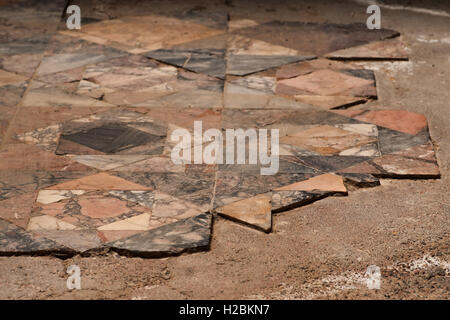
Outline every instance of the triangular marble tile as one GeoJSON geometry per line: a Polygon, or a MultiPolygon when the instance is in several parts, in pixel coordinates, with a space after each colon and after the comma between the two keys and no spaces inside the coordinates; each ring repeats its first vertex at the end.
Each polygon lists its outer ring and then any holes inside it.
{"type": "Polygon", "coordinates": [[[106,173],[99,173],[94,175],[88,176],[78,179],[49,187],[46,189],[51,190],[152,190],[151,188],[140,185],[123,179],[119,177],[113,176],[106,173]]]}
{"type": "Polygon", "coordinates": [[[37,71],[37,75],[41,76],[62,71],[76,68],[87,65],[93,64],[113,58],[122,56],[127,53],[111,48],[105,48],[108,50],[103,50],[103,52],[89,52],[89,50],[81,52],[55,54],[50,56],[44,57],[37,71]]]}
{"type": "Polygon", "coordinates": [[[326,57],[331,59],[348,60],[408,60],[408,56],[409,50],[404,42],[399,38],[394,38],[381,41],[374,42],[363,45],[340,50],[327,54],[326,57]]]}
{"type": "Polygon", "coordinates": [[[151,213],[143,213],[143,214],[135,216],[122,220],[118,221],[102,226],[97,229],[100,231],[116,231],[127,230],[144,231],[150,229],[150,225],[151,213]]]}
{"type": "Polygon", "coordinates": [[[86,96],[72,93],[69,93],[57,88],[50,88],[42,87],[38,88],[30,89],[30,90],[21,102],[24,107],[54,107],[58,106],[87,107],[110,107],[115,105],[109,103],[86,96]]]}
{"type": "Polygon", "coordinates": [[[378,137],[380,146],[380,150],[382,155],[393,153],[416,145],[420,145],[429,143],[430,139],[428,128],[424,129],[415,135],[412,135],[398,131],[389,129],[384,127],[378,126],[378,137]]]}
{"type": "Polygon", "coordinates": [[[286,186],[275,189],[275,191],[329,191],[333,192],[346,193],[347,191],[343,181],[342,177],[334,174],[324,174],[309,179],[304,181],[299,182],[286,186]]]}
{"type": "Polygon", "coordinates": [[[355,116],[354,118],[362,121],[371,123],[388,128],[394,130],[413,135],[418,133],[422,130],[427,126],[427,120],[425,116],[421,114],[416,113],[403,110],[372,110],[360,114],[355,116]]]}
{"type": "Polygon", "coordinates": [[[120,167],[127,166],[132,164],[146,159],[150,157],[150,156],[145,155],[88,155],[80,155],[72,157],[72,159],[87,166],[93,167],[100,170],[111,170],[116,169],[120,167]]]}
{"type": "Polygon", "coordinates": [[[322,192],[318,191],[312,192],[307,191],[289,190],[273,190],[272,193],[272,200],[271,198],[272,208],[273,212],[277,213],[283,211],[289,210],[297,207],[302,206],[323,198],[333,193],[328,192],[322,192]]]}
{"type": "Polygon", "coordinates": [[[271,193],[258,195],[244,200],[234,202],[229,204],[215,209],[215,211],[221,215],[231,219],[259,229],[265,232],[270,232],[272,227],[271,208],[271,193]]]}
{"type": "Polygon", "coordinates": [[[291,63],[301,61],[309,60],[314,58],[314,56],[289,56],[261,55],[238,55],[230,54],[227,59],[228,60],[227,69],[227,74],[232,75],[242,76],[282,65],[291,63]]]}

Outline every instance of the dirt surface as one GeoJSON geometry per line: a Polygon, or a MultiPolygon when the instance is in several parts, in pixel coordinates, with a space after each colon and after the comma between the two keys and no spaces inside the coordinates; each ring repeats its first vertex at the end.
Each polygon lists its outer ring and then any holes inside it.
{"type": "MultiPolygon", "coordinates": [[[[319,299],[323,298],[344,299],[450,299],[450,293],[450,138],[450,16],[387,8],[382,11],[382,27],[400,31],[412,50],[409,62],[383,63],[371,63],[377,74],[379,99],[378,104],[387,108],[408,110],[425,114],[428,119],[430,132],[436,149],[442,176],[440,180],[384,180],[380,187],[351,191],[348,197],[327,198],[316,203],[274,216],[274,232],[270,234],[261,233],[220,218],[215,218],[213,238],[210,251],[162,259],[127,258],[116,255],[89,257],[75,257],[66,260],[50,257],[0,257],[0,299],[244,299],[248,298],[279,299],[319,299]],[[380,266],[382,275],[380,290],[369,290],[364,283],[364,273],[369,265],[380,266]],[[74,263],[81,268],[82,290],[69,291],[66,286],[66,268],[74,263]]],[[[358,1],[349,1],[342,4],[321,1],[281,3],[274,1],[256,5],[250,11],[253,19],[268,20],[277,19],[344,23],[363,22],[367,19],[366,7],[358,1]]],[[[230,14],[240,15],[241,7],[251,5],[228,0],[230,14]]],[[[437,0],[435,6],[429,0],[426,9],[450,12],[450,7],[437,0]]],[[[411,1],[409,6],[421,7],[421,1],[411,1]]]]}

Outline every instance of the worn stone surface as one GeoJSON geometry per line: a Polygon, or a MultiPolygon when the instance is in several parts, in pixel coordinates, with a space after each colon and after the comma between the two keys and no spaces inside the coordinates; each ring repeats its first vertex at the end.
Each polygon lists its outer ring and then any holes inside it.
{"type": "MultiPolygon", "coordinates": [[[[364,24],[343,24],[250,19],[228,15],[224,7],[233,8],[230,1],[213,10],[185,3],[172,9],[154,4],[134,6],[83,4],[82,30],[67,30],[61,19],[63,2],[35,4],[40,10],[32,11],[24,1],[1,4],[2,45],[0,52],[0,250],[3,254],[42,253],[84,254],[110,250],[147,257],[175,254],[209,248],[213,212],[265,232],[272,230],[272,215],[330,196],[345,195],[354,188],[376,186],[379,178],[438,178],[440,174],[425,116],[375,105],[371,101],[378,98],[375,72],[358,63],[336,60],[405,59],[408,52],[395,30],[368,30],[364,24]],[[172,163],[171,152],[178,143],[171,135],[179,130],[194,135],[194,121],[202,121],[202,130],[253,129],[279,130],[280,150],[278,169],[273,175],[262,175],[263,162],[250,163],[247,153],[245,164],[199,163],[185,160],[178,164],[172,163]]],[[[208,141],[196,141],[179,149],[194,156],[194,150],[207,150],[208,141]]],[[[246,152],[257,153],[258,145],[245,145],[246,152]]]]}

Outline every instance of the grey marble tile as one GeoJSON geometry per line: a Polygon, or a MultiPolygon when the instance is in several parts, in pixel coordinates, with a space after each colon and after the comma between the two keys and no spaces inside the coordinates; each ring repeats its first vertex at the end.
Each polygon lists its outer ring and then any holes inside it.
{"type": "Polygon", "coordinates": [[[7,255],[24,254],[37,255],[56,254],[62,256],[73,255],[74,251],[54,241],[41,236],[35,235],[0,219],[0,255],[7,255]]]}
{"type": "Polygon", "coordinates": [[[144,54],[148,57],[196,72],[223,79],[225,78],[225,71],[226,67],[225,60],[225,49],[201,48],[203,49],[161,49],[144,54]]]}
{"type": "Polygon", "coordinates": [[[233,75],[242,76],[275,67],[285,64],[296,62],[309,60],[314,58],[314,56],[278,56],[252,55],[229,55],[228,58],[227,74],[233,75]]]}
{"type": "Polygon", "coordinates": [[[430,140],[428,129],[425,129],[415,135],[412,135],[405,133],[378,126],[380,149],[382,155],[389,154],[411,147],[416,145],[427,144],[430,140]]]}
{"type": "Polygon", "coordinates": [[[273,191],[271,200],[272,206],[272,211],[275,213],[285,211],[302,206],[324,198],[333,194],[329,192],[319,192],[297,191],[273,191]]]}
{"type": "Polygon", "coordinates": [[[147,257],[154,257],[172,255],[177,255],[187,251],[195,251],[207,249],[210,243],[212,216],[209,214],[202,214],[197,216],[176,222],[124,239],[113,242],[107,245],[113,250],[123,254],[147,257]]]}

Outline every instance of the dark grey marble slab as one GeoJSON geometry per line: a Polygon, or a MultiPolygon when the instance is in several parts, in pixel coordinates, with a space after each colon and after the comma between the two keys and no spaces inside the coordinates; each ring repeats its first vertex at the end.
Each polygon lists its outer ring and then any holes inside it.
{"type": "Polygon", "coordinates": [[[0,255],[10,255],[21,254],[40,255],[53,254],[65,256],[74,254],[73,250],[66,247],[44,237],[38,236],[24,230],[12,224],[2,220],[0,220],[0,255]]]}
{"type": "Polygon", "coordinates": [[[187,251],[191,252],[210,248],[209,247],[211,235],[212,215],[208,214],[200,214],[200,215],[147,231],[131,237],[113,242],[107,245],[113,250],[123,254],[127,254],[136,256],[151,257],[155,257],[171,255],[177,255],[187,251]]]}
{"type": "Polygon", "coordinates": [[[380,147],[381,154],[384,155],[389,154],[409,148],[413,146],[418,145],[427,144],[430,140],[430,138],[427,127],[416,135],[412,135],[405,133],[378,126],[378,136],[380,147]]]}

